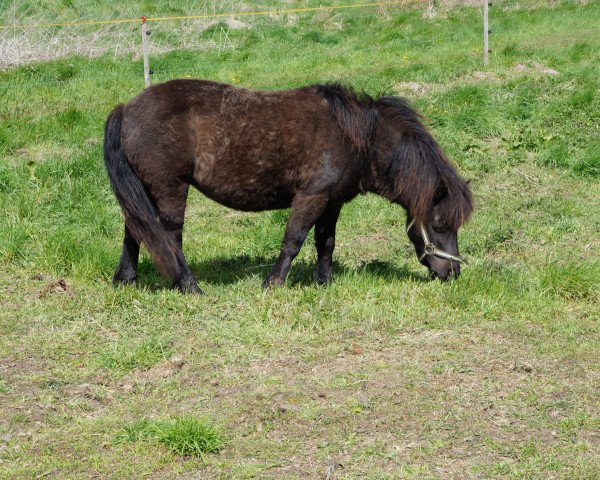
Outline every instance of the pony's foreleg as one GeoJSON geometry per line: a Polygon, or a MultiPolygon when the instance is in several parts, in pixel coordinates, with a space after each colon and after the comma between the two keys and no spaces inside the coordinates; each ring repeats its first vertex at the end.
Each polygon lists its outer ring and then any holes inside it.
{"type": "Polygon", "coordinates": [[[335,245],[335,235],[336,225],[341,209],[341,204],[329,204],[326,209],[316,223],[315,228],[315,241],[317,252],[317,264],[314,272],[314,276],[316,283],[322,285],[327,283],[331,280],[332,272],[332,257],[335,245]]]}
{"type": "Polygon", "coordinates": [[[125,226],[125,234],[123,244],[123,248],[119,263],[113,278],[113,285],[124,284],[130,284],[136,281],[140,245],[138,241],[136,240],[127,226],[125,226]]]}
{"type": "Polygon", "coordinates": [[[302,246],[308,232],[315,224],[324,211],[327,204],[327,197],[324,195],[311,195],[297,194],[293,201],[290,215],[287,222],[286,229],[279,257],[263,284],[264,289],[274,285],[282,285],[289,271],[292,262],[299,252],[302,246]]]}

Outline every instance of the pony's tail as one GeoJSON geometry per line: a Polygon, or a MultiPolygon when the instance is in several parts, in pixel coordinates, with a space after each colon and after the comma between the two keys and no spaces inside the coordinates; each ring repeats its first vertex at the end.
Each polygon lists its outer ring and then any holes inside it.
{"type": "Polygon", "coordinates": [[[123,105],[119,105],[110,113],[105,126],[104,151],[104,160],[111,186],[124,214],[126,225],[138,242],[144,243],[161,271],[175,281],[182,276],[184,261],[183,255],[159,221],[159,215],[156,207],[138,176],[126,157],[121,144],[121,131],[123,116],[123,105]]]}

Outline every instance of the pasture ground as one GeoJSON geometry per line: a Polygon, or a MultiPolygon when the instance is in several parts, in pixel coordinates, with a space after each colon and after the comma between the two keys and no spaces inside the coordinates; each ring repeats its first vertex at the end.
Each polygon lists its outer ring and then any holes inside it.
{"type": "MultiPolygon", "coordinates": [[[[311,284],[315,253],[309,237],[284,287],[264,293],[260,284],[277,254],[288,212],[239,213],[191,193],[183,247],[206,296],[193,298],[170,290],[147,256],[142,257],[139,287],[113,289],[109,283],[120,252],[122,221],[103,168],[101,149],[103,123],[110,108],[141,91],[141,62],[137,54],[66,58],[1,70],[0,119],[0,478],[214,478],[447,479],[451,478],[600,479],[600,239],[600,47],[598,2],[554,2],[549,6],[494,1],[491,67],[481,69],[481,11],[471,7],[444,8],[432,19],[415,10],[343,12],[250,19],[242,29],[221,23],[205,27],[201,34],[212,47],[199,52],[176,45],[152,56],[156,82],[180,76],[204,77],[257,88],[285,88],[337,79],[372,94],[391,93],[407,95],[426,116],[428,125],[473,187],[478,209],[459,237],[462,252],[471,260],[458,281],[446,284],[428,281],[405,236],[403,210],[373,196],[362,196],[344,208],[339,224],[334,283],[321,289],[311,284]],[[217,430],[213,452],[194,456],[194,434],[204,428],[217,430]],[[161,434],[142,436],[149,424],[161,434]]],[[[64,2],[90,18],[77,2],[64,2]]]]}

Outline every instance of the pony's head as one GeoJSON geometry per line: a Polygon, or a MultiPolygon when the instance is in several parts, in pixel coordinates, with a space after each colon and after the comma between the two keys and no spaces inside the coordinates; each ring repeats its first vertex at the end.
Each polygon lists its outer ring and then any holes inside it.
{"type": "Polygon", "coordinates": [[[457,236],[458,229],[466,220],[472,209],[472,204],[470,192],[466,183],[461,180],[459,191],[451,196],[447,188],[442,188],[442,196],[434,198],[429,212],[425,219],[420,221],[413,217],[409,211],[406,224],[406,230],[409,237],[414,246],[419,261],[429,269],[431,275],[444,281],[458,277],[460,273],[460,265],[463,261],[459,255],[457,236]]]}
{"type": "Polygon", "coordinates": [[[377,192],[394,202],[402,205],[407,211],[407,233],[414,246],[419,261],[428,268],[432,276],[445,280],[456,277],[460,274],[460,262],[457,237],[458,229],[468,220],[473,208],[471,192],[467,183],[462,180],[437,143],[420,121],[419,115],[402,99],[395,97],[384,97],[373,102],[378,115],[375,139],[372,148],[372,173],[377,192]]]}
{"type": "Polygon", "coordinates": [[[317,91],[325,97],[342,131],[363,163],[364,169],[361,184],[363,189],[383,196],[393,202],[401,204],[408,212],[407,231],[421,263],[429,269],[432,276],[445,280],[460,275],[460,262],[457,238],[457,231],[468,218],[473,208],[471,192],[467,183],[462,180],[437,143],[422,123],[419,114],[409,106],[405,100],[397,97],[383,97],[376,100],[365,94],[357,94],[336,84],[317,86],[317,91]]]}

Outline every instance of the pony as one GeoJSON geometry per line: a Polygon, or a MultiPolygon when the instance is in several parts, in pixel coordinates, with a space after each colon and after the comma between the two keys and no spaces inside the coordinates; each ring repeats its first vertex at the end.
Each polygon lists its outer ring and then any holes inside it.
{"type": "Polygon", "coordinates": [[[406,227],[420,263],[427,267],[432,277],[447,280],[461,274],[457,232],[474,209],[469,185],[460,176],[423,123],[420,115],[402,98],[391,96],[375,98],[334,83],[279,91],[255,91],[206,80],[178,79],[150,87],[126,104],[117,106],[110,114],[105,124],[104,159],[112,189],[124,214],[125,232],[120,260],[113,278],[114,285],[136,282],[140,243],[144,244],[159,268],[182,293],[202,293],[185,259],[182,249],[182,234],[188,189],[191,185],[211,199],[233,209],[251,211],[291,208],[278,258],[263,283],[264,288],[282,284],[310,229],[314,227],[317,258],[314,277],[319,285],[331,281],[336,225],[342,206],[362,193],[374,193],[402,206],[407,212],[406,227]]]}

